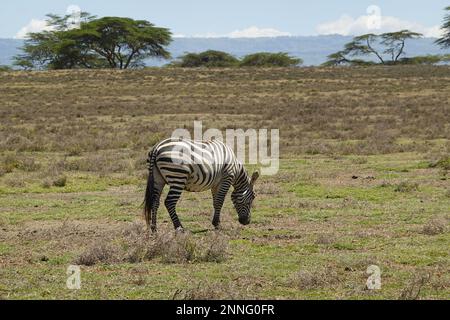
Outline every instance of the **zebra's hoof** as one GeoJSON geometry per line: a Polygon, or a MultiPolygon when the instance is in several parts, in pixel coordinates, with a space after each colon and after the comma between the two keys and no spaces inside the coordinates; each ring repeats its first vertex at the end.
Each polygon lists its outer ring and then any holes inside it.
{"type": "Polygon", "coordinates": [[[179,233],[185,233],[185,229],[182,227],[178,227],[177,229],[176,227],[176,232],[179,233]]]}
{"type": "Polygon", "coordinates": [[[220,228],[220,220],[214,220],[213,219],[212,224],[216,230],[217,229],[220,228]]]}

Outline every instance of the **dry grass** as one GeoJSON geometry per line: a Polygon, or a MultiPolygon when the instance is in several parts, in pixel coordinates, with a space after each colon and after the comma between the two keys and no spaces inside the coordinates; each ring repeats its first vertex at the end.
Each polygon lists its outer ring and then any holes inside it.
{"type": "Polygon", "coordinates": [[[226,298],[283,299],[396,299],[401,296],[424,299],[446,299],[449,288],[448,261],[449,234],[447,213],[450,197],[448,182],[448,156],[450,152],[449,98],[450,76],[449,67],[394,67],[388,68],[311,68],[260,70],[212,70],[154,69],[125,72],[105,70],[92,71],[26,72],[1,73],[0,83],[0,296],[9,298],[46,299],[149,299],[156,298],[197,299],[226,298]],[[227,198],[222,215],[222,230],[211,231],[211,193],[184,194],[178,206],[180,219],[191,233],[174,234],[169,216],[162,204],[158,216],[159,234],[147,236],[141,216],[143,196],[147,174],[146,157],[150,147],[179,128],[192,129],[194,120],[202,120],[204,128],[255,128],[280,129],[281,166],[278,175],[261,178],[255,189],[257,196],[250,226],[240,227],[231,202],[227,198]],[[65,289],[65,267],[75,262],[83,265],[83,291],[73,292],[65,289]],[[366,268],[374,263],[382,269],[382,291],[364,290],[367,277],[366,268]],[[419,270],[432,275],[430,281],[409,286],[410,275],[419,270]]]}
{"type": "Polygon", "coordinates": [[[117,262],[116,256],[117,254],[117,249],[109,243],[101,242],[93,245],[81,254],[78,258],[74,260],[74,264],[79,265],[92,266],[99,263],[113,263],[117,262]]]}
{"type": "Polygon", "coordinates": [[[312,271],[303,270],[299,271],[293,275],[290,279],[290,284],[300,290],[309,290],[321,288],[325,287],[329,287],[339,282],[339,276],[334,268],[330,268],[322,267],[312,271]]]}
{"type": "Polygon", "coordinates": [[[76,264],[90,266],[100,263],[106,263],[110,264],[126,262],[131,263],[139,263],[154,259],[158,259],[165,264],[176,264],[206,262],[213,262],[220,263],[225,261],[227,257],[228,237],[217,232],[212,232],[199,239],[195,239],[189,232],[183,233],[168,231],[161,231],[156,234],[149,235],[145,230],[142,224],[138,223],[134,223],[124,230],[122,234],[108,240],[103,240],[90,246],[77,257],[74,262],[76,264]]]}
{"type": "Polygon", "coordinates": [[[422,233],[428,235],[432,235],[430,236],[442,234],[447,231],[446,230],[448,227],[448,223],[449,222],[444,219],[435,219],[437,218],[430,220],[427,224],[423,226],[422,233]]]}
{"type": "Polygon", "coordinates": [[[415,300],[419,299],[421,292],[424,288],[430,281],[431,275],[426,273],[421,272],[421,273],[414,275],[411,280],[410,280],[402,291],[399,300],[415,300]]]}

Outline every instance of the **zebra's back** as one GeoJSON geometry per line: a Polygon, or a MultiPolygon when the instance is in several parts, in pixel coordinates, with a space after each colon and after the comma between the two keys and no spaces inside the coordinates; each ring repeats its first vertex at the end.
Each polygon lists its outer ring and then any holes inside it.
{"type": "Polygon", "coordinates": [[[211,141],[196,141],[184,139],[168,139],[157,144],[153,150],[156,166],[164,180],[172,187],[193,192],[200,192],[213,188],[223,179],[224,175],[228,175],[233,174],[236,164],[236,159],[232,150],[223,143],[217,140],[211,141]]]}

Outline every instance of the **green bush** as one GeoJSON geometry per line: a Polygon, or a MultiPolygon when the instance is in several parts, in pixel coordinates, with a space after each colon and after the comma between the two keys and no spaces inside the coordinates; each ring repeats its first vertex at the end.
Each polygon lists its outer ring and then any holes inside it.
{"type": "Polygon", "coordinates": [[[0,72],[7,72],[12,71],[12,68],[8,66],[4,65],[0,65],[0,72]]]}
{"type": "Polygon", "coordinates": [[[401,65],[402,64],[413,65],[434,65],[445,62],[447,58],[445,57],[447,56],[439,55],[427,55],[425,56],[419,56],[408,58],[404,58],[400,60],[401,65]]]}
{"type": "Polygon", "coordinates": [[[239,60],[226,52],[211,50],[199,53],[188,53],[183,56],[179,57],[177,61],[174,62],[170,65],[174,66],[186,68],[204,67],[208,67],[212,68],[217,67],[233,67],[239,65],[239,60]]]}
{"type": "Polygon", "coordinates": [[[302,59],[292,57],[287,54],[282,52],[276,53],[261,52],[259,53],[251,54],[244,57],[241,62],[239,66],[246,67],[290,67],[297,66],[303,63],[302,59]]]}

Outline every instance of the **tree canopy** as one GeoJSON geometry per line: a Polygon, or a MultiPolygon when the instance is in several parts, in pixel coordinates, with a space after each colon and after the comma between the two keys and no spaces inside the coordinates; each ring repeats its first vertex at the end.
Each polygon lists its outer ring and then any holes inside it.
{"type": "Polygon", "coordinates": [[[71,16],[48,15],[47,23],[49,27],[46,31],[29,34],[22,49],[23,53],[15,57],[15,65],[24,68],[54,69],[93,68],[110,68],[125,69],[143,66],[143,60],[151,57],[170,58],[169,52],[165,50],[165,46],[169,45],[171,41],[171,34],[168,29],[155,27],[152,23],[144,20],[134,20],[129,18],[113,17],[106,17],[98,19],[94,16],[84,12],[80,14],[82,20],[78,28],[71,27],[71,16]]]}
{"type": "Polygon", "coordinates": [[[289,56],[288,53],[281,52],[277,53],[260,52],[260,53],[251,54],[244,57],[241,62],[239,66],[248,67],[288,67],[297,66],[303,63],[302,59],[289,56]]]}
{"type": "Polygon", "coordinates": [[[186,68],[205,67],[213,68],[228,67],[288,67],[300,65],[303,62],[302,59],[292,57],[287,54],[282,52],[276,53],[261,52],[248,55],[242,58],[241,60],[226,52],[210,50],[199,53],[187,53],[168,65],[174,67],[182,67],[186,68]]]}
{"type": "Polygon", "coordinates": [[[444,18],[443,24],[441,28],[444,32],[444,35],[436,41],[436,45],[437,44],[443,48],[443,49],[450,48],[450,6],[445,8],[447,12],[446,16],[444,18]]]}
{"type": "Polygon", "coordinates": [[[239,60],[233,56],[225,52],[213,50],[210,50],[199,53],[187,53],[179,58],[175,61],[171,63],[171,66],[174,66],[186,68],[209,67],[207,68],[224,67],[233,67],[238,66],[239,60]]]}
{"type": "Polygon", "coordinates": [[[422,34],[406,30],[402,30],[397,32],[384,33],[379,35],[373,34],[366,34],[352,38],[354,39],[345,45],[343,50],[332,54],[328,56],[328,60],[324,65],[328,66],[337,65],[369,65],[374,64],[376,60],[380,64],[399,64],[405,53],[406,41],[409,39],[414,39],[421,38],[422,34]],[[365,56],[371,56],[374,60],[374,61],[365,61],[360,58],[365,56]]]}

